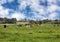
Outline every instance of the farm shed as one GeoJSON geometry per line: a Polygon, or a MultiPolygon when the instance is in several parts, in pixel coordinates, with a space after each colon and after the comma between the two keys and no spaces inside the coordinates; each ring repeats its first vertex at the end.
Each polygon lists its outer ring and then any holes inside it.
{"type": "Polygon", "coordinates": [[[31,24],[29,22],[16,22],[17,25],[22,25],[31,24]]]}
{"type": "Polygon", "coordinates": [[[16,22],[16,23],[18,27],[27,26],[25,27],[29,28],[33,26],[28,22],[16,22]]]}

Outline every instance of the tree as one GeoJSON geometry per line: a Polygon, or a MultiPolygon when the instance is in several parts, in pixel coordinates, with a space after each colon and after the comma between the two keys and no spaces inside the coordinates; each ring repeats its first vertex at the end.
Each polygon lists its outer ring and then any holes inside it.
{"type": "Polygon", "coordinates": [[[11,21],[11,22],[15,24],[17,21],[17,19],[16,18],[12,18],[11,21]]]}
{"type": "Polygon", "coordinates": [[[58,24],[58,20],[57,19],[53,22],[56,22],[53,24],[58,24]]]}
{"type": "Polygon", "coordinates": [[[5,24],[15,24],[17,22],[16,18],[8,19],[9,18],[0,18],[1,19],[0,22],[0,23],[5,24]]]}
{"type": "Polygon", "coordinates": [[[42,21],[39,21],[39,24],[42,24],[42,21]]]}
{"type": "Polygon", "coordinates": [[[4,23],[3,22],[3,18],[0,18],[0,24],[4,23]]]}

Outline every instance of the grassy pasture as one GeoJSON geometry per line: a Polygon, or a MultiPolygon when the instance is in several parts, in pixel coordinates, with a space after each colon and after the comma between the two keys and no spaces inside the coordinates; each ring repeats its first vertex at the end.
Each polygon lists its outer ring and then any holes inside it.
{"type": "Polygon", "coordinates": [[[15,24],[9,25],[7,25],[7,28],[3,28],[3,24],[1,25],[0,23],[0,42],[60,42],[60,24],[59,26],[55,26],[52,24],[43,24],[42,26],[38,25],[35,25],[30,28],[26,28],[25,26],[21,27],[17,27],[15,24]]]}

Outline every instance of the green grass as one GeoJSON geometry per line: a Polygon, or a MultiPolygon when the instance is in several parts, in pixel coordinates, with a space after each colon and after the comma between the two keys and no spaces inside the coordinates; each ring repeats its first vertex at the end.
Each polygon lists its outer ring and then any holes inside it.
{"type": "Polygon", "coordinates": [[[8,27],[7,28],[3,28],[3,25],[0,25],[0,42],[60,42],[60,26],[55,26],[55,27],[51,24],[43,24],[43,26],[38,25],[40,26],[36,25],[35,25],[30,28],[26,28],[25,26],[21,27],[17,27],[16,25],[8,25],[8,27]]]}

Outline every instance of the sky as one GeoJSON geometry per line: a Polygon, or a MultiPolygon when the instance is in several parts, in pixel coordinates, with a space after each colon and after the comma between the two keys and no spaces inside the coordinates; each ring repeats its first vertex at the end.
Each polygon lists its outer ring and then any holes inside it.
{"type": "Polygon", "coordinates": [[[41,20],[48,19],[52,20],[56,19],[60,19],[60,0],[0,0],[0,17],[2,18],[6,17],[7,18],[16,18],[18,20],[24,19],[27,18],[25,19],[37,20],[41,20]]]}

